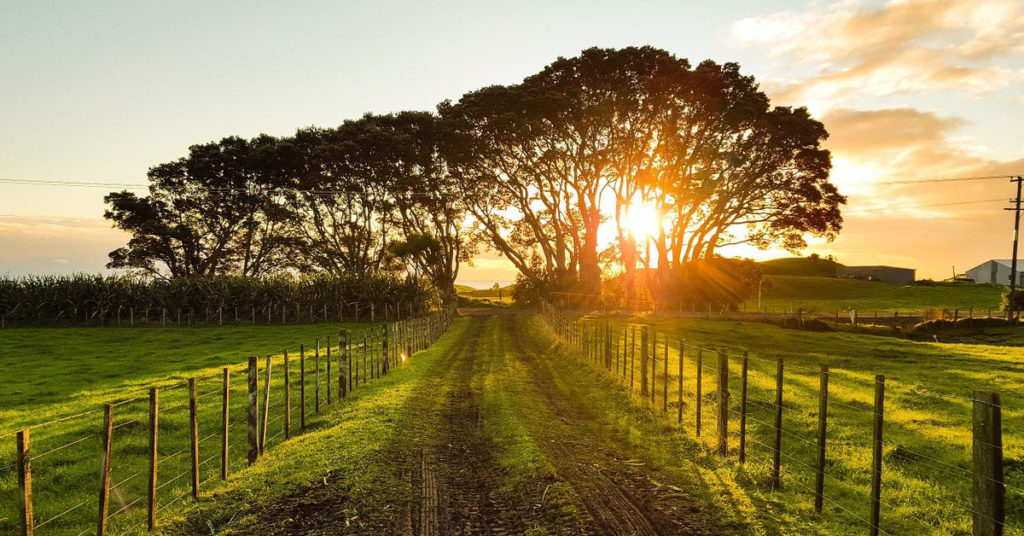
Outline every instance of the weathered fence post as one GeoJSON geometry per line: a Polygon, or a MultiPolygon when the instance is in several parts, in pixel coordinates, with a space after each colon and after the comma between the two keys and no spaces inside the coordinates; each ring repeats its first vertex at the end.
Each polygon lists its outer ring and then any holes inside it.
{"type": "Polygon", "coordinates": [[[387,323],[383,324],[382,345],[382,358],[383,374],[388,374],[390,370],[389,339],[389,327],[387,323]]]}
{"type": "Polygon", "coordinates": [[[347,398],[348,385],[351,380],[351,366],[347,364],[348,358],[346,348],[348,338],[346,329],[339,332],[339,370],[338,374],[339,380],[339,385],[338,389],[340,398],[347,398]]]}
{"type": "Polygon", "coordinates": [[[829,369],[827,365],[822,365],[820,374],[819,389],[818,428],[816,472],[814,510],[821,513],[823,505],[823,495],[826,457],[826,444],[828,400],[829,369]]]}
{"type": "Polygon", "coordinates": [[[651,335],[650,348],[651,369],[650,384],[650,402],[652,411],[655,410],[656,403],[657,357],[657,335],[655,331],[651,335]]]}
{"type": "Polygon", "coordinates": [[[222,414],[221,425],[222,429],[221,454],[221,476],[222,480],[227,480],[229,472],[229,430],[230,388],[230,372],[228,367],[224,367],[222,373],[222,414]]]}
{"type": "Polygon", "coordinates": [[[264,454],[266,445],[269,416],[270,385],[271,379],[271,355],[266,355],[265,377],[263,399],[263,405],[261,417],[259,447],[259,452],[261,456],[264,454]]]}
{"type": "Polygon", "coordinates": [[[158,456],[159,391],[154,387],[149,390],[149,467],[147,497],[147,526],[149,530],[153,530],[156,524],[157,502],[158,456]]]}
{"type": "Polygon", "coordinates": [[[104,410],[103,433],[103,449],[101,469],[101,480],[98,505],[97,536],[105,536],[107,532],[107,527],[109,503],[111,460],[111,452],[113,421],[113,406],[105,403],[104,410]]]}
{"type": "Polygon", "coordinates": [[[649,335],[647,325],[641,327],[641,380],[641,396],[645,399],[648,392],[648,370],[647,366],[649,357],[648,354],[649,335]]]}
{"type": "Polygon", "coordinates": [[[25,429],[17,432],[17,456],[19,495],[19,508],[21,531],[22,536],[32,536],[34,532],[34,521],[31,476],[31,458],[30,429],[25,429]]]}
{"type": "Polygon", "coordinates": [[[1005,518],[1005,489],[1003,469],[1003,446],[1001,428],[1001,407],[999,394],[975,390],[973,400],[973,502],[973,536],[1002,536],[1005,518]]]}
{"type": "Polygon", "coordinates": [[[725,457],[728,453],[728,401],[729,397],[728,386],[728,355],[726,351],[720,349],[717,353],[718,357],[718,383],[717,387],[718,417],[717,429],[718,433],[718,440],[717,451],[719,455],[725,457]]]}
{"type": "Polygon", "coordinates": [[[871,515],[870,513],[871,536],[877,536],[879,532],[882,459],[882,436],[883,428],[885,379],[884,375],[877,375],[875,382],[874,415],[873,426],[872,455],[871,492],[871,515]]]}
{"type": "MultiPolygon", "coordinates": [[[[353,379],[353,362],[354,360],[351,351],[351,342],[348,336],[348,330],[343,330],[344,335],[339,337],[339,350],[347,366],[347,372],[348,376],[345,394],[354,387],[353,379]]],[[[356,363],[355,372],[358,377],[358,363],[356,363]]]]}
{"type": "Polygon", "coordinates": [[[247,431],[248,447],[248,464],[252,465],[257,461],[259,454],[258,413],[258,381],[257,358],[253,356],[248,359],[248,408],[247,423],[248,427],[247,431]]]}
{"type": "Polygon", "coordinates": [[[305,377],[306,368],[304,362],[304,344],[300,344],[300,429],[304,432],[306,428],[306,411],[305,388],[306,384],[305,377]]]}
{"type": "Polygon", "coordinates": [[[284,436],[285,440],[290,438],[291,417],[290,404],[291,398],[290,379],[289,358],[287,348],[283,352],[283,368],[284,390],[284,436]]]}
{"type": "Polygon", "coordinates": [[[741,366],[741,391],[740,414],[740,427],[739,460],[741,464],[745,463],[746,455],[745,449],[746,441],[747,396],[749,355],[748,351],[744,351],[741,366]]]}
{"type": "Polygon", "coordinates": [[[775,417],[774,426],[775,432],[773,454],[772,481],[772,489],[780,489],[781,485],[780,476],[781,453],[782,416],[783,404],[783,389],[784,367],[783,359],[779,358],[777,362],[776,388],[775,405],[775,417]]]}
{"type": "Polygon", "coordinates": [[[678,396],[677,405],[678,403],[677,411],[678,415],[677,420],[677,424],[682,424],[683,416],[684,380],[683,382],[684,362],[684,355],[685,341],[681,338],[679,341],[679,356],[678,379],[678,396]]]}
{"type": "MultiPolygon", "coordinates": [[[[331,344],[330,335],[327,335],[326,340],[326,402],[329,406],[332,400],[331,395],[331,354],[331,344]]],[[[339,369],[339,375],[342,373],[339,369]]]]}
{"type": "Polygon", "coordinates": [[[314,383],[315,384],[314,393],[315,402],[314,407],[316,413],[320,413],[320,362],[319,358],[320,352],[320,346],[319,339],[316,339],[316,345],[314,359],[315,366],[314,383]]]}
{"type": "Polygon", "coordinates": [[[198,499],[199,491],[199,465],[198,442],[196,380],[194,377],[188,379],[189,399],[189,414],[191,473],[191,481],[192,495],[193,499],[198,499]]]}
{"type": "Polygon", "coordinates": [[[663,384],[663,413],[667,414],[668,404],[669,367],[669,341],[667,335],[664,339],[664,343],[663,384]]]}
{"type": "Polygon", "coordinates": [[[696,374],[695,405],[695,436],[700,438],[702,429],[702,405],[701,401],[702,397],[702,373],[703,369],[702,365],[703,357],[703,348],[699,347],[697,351],[696,374]]]}

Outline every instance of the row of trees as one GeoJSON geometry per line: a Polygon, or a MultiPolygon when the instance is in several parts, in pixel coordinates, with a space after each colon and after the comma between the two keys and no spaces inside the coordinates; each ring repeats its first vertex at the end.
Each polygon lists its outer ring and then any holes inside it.
{"type": "Polygon", "coordinates": [[[107,218],[133,235],[127,246],[111,253],[111,266],[179,277],[228,273],[262,275],[283,271],[345,273],[403,272],[429,279],[444,294],[452,297],[459,266],[485,244],[514,263],[526,285],[543,293],[557,290],[594,294],[600,291],[602,271],[621,266],[630,299],[642,241],[631,225],[631,210],[654,211],[659,226],[650,238],[657,261],[657,281],[665,283],[692,262],[714,258],[721,247],[740,243],[801,249],[808,234],[832,239],[840,230],[843,198],[829,181],[830,154],[820,147],[828,132],[802,108],[772,107],[751,76],[742,76],[737,65],[706,61],[695,67],[663,50],[646,48],[590,49],[575,58],[562,58],[518,84],[486,87],[439,105],[437,111],[365,116],[332,129],[306,128],[289,137],[230,138],[192,147],[186,158],[152,168],[148,196],[124,192],[109,194],[107,218]],[[605,221],[614,221],[614,240],[597,236],[605,221]]]}

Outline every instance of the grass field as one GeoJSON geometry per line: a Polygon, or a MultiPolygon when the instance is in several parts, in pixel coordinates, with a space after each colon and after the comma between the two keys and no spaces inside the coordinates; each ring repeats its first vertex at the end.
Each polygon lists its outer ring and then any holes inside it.
{"type": "MultiPolygon", "coordinates": [[[[869,315],[873,312],[912,311],[959,309],[964,316],[972,306],[976,315],[987,314],[988,309],[998,310],[1005,287],[992,285],[962,283],[952,284],[941,283],[929,284],[893,284],[873,281],[819,277],[789,276],[766,276],[768,282],[762,292],[761,308],[774,312],[803,310],[807,312],[829,313],[838,310],[843,313],[855,308],[861,315],[869,315]]],[[[744,305],[747,311],[758,311],[756,292],[744,305]]]]}
{"type": "MultiPolygon", "coordinates": [[[[221,484],[218,473],[220,397],[219,367],[268,350],[259,344],[296,347],[298,342],[338,331],[335,325],[259,328],[12,330],[0,333],[3,355],[31,356],[13,365],[51,367],[0,392],[7,422],[39,422],[86,409],[88,414],[33,432],[37,523],[69,511],[40,529],[41,534],[76,534],[94,524],[99,468],[99,402],[117,399],[111,501],[111,534],[123,534],[144,520],[147,399],[135,397],[151,382],[163,379],[161,428],[160,515],[167,533],[281,534],[334,526],[342,534],[384,533],[395,523],[396,509],[417,494],[403,468],[414,465],[414,453],[425,444],[440,453],[471,429],[487,444],[460,445],[437,471],[462,471],[464,458],[488,450],[497,469],[472,481],[494,480],[494,501],[534,504],[529,534],[555,533],[543,527],[583,526],[588,522],[586,475],[571,477],[576,468],[609,463],[603,453],[615,452],[616,465],[601,465],[601,474],[635,465],[658,471],[655,484],[665,501],[686,497],[695,519],[710,522],[719,534],[854,536],[866,533],[874,374],[886,375],[881,534],[970,535],[971,443],[970,423],[973,389],[996,390],[1002,395],[1007,492],[1007,534],[1024,535],[1024,399],[1016,389],[1024,379],[1024,353],[1011,329],[994,330],[979,343],[939,344],[850,333],[809,333],[752,323],[654,317],[613,317],[616,354],[613,374],[594,362],[574,361],[538,317],[461,318],[432,348],[414,355],[409,366],[354,390],[345,404],[327,411],[325,392],[321,390],[322,413],[315,415],[312,389],[307,390],[310,432],[283,443],[281,376],[271,382],[270,449],[260,464],[245,470],[245,388],[241,368],[233,367],[231,464],[238,477],[221,484]],[[726,461],[713,454],[717,363],[711,350],[703,351],[703,437],[695,437],[696,347],[729,349],[730,453],[726,461]],[[831,366],[825,513],[818,515],[811,509],[820,364],[831,366]],[[623,377],[622,337],[636,326],[648,326],[657,354],[654,399],[639,396],[639,353],[623,377]],[[195,508],[188,498],[187,395],[180,379],[198,375],[202,498],[195,508]],[[781,489],[771,490],[770,469],[775,369],[777,357],[785,358],[781,489]],[[747,466],[737,465],[740,353],[750,352],[747,466]],[[683,368],[683,423],[677,423],[679,340],[685,340],[683,368]],[[465,395],[479,401],[478,412],[465,409],[466,423],[447,414],[465,395]],[[574,445],[569,459],[551,445],[574,445]]],[[[10,471],[14,442],[7,424],[0,436],[0,534],[15,531],[15,475],[10,471]]],[[[297,364],[292,353],[293,404],[297,404],[297,364]]],[[[281,370],[283,356],[274,354],[273,370],[281,370]]],[[[291,433],[300,431],[295,406],[291,433]]],[[[604,318],[588,318],[592,326],[604,326],[604,318]]],[[[307,376],[314,367],[307,352],[307,376]]]]}
{"type": "MultiPolygon", "coordinates": [[[[882,512],[883,534],[967,535],[971,533],[971,403],[974,389],[993,390],[1002,394],[1004,454],[1007,483],[1007,534],[1024,534],[1024,399],[1018,389],[1024,378],[1024,349],[997,345],[927,343],[846,333],[808,333],[749,323],[639,317],[614,319],[615,345],[621,345],[622,333],[636,325],[648,325],[656,350],[657,385],[654,400],[640,397],[639,349],[634,362],[632,404],[651,408],[665,420],[664,434],[676,433],[679,340],[686,340],[683,380],[684,417],[681,429],[703,448],[702,467],[736,483],[735,498],[764,529],[754,533],[853,535],[867,531],[872,406],[876,374],[886,375],[882,512]],[[723,464],[709,452],[715,443],[716,355],[710,350],[703,350],[703,438],[695,438],[696,346],[712,349],[726,348],[730,354],[730,456],[734,462],[737,455],[740,353],[750,352],[747,465],[723,464]],[[822,363],[831,366],[825,515],[816,515],[812,509],[819,372],[822,363]],[[769,466],[773,439],[775,368],[777,357],[785,358],[782,490],[771,491],[769,466]],[[668,395],[663,394],[665,341],[668,345],[668,395]]],[[[678,454],[657,450],[662,442],[649,431],[635,438],[635,448],[646,452],[654,464],[678,454]]],[[[618,369],[617,382],[630,385],[630,375],[618,369]]],[[[621,422],[619,433],[628,434],[630,425],[621,422]]]]}
{"type": "MultiPolygon", "coordinates": [[[[299,344],[306,345],[307,405],[310,425],[316,425],[316,339],[320,339],[321,406],[327,407],[326,337],[330,335],[336,362],[338,329],[359,329],[358,325],[324,324],[317,325],[196,328],[76,328],[54,329],[19,328],[0,331],[0,359],[5,370],[18,372],[6,375],[0,397],[0,532],[13,532],[18,518],[15,506],[16,474],[11,464],[14,459],[15,430],[32,426],[33,481],[36,524],[48,534],[75,534],[95,518],[96,494],[99,483],[103,403],[115,403],[111,503],[111,526],[115,534],[138,524],[144,517],[146,475],[143,470],[148,460],[148,387],[160,386],[161,506],[170,506],[190,489],[189,479],[180,475],[188,469],[188,391],[184,379],[196,376],[202,481],[207,484],[219,474],[222,367],[232,368],[230,457],[233,469],[243,466],[246,455],[245,359],[258,354],[262,393],[265,355],[273,354],[268,447],[283,441],[283,350],[290,351],[293,410],[291,434],[300,430],[298,407],[299,344]]],[[[352,344],[362,344],[362,336],[357,334],[352,344]]],[[[335,362],[333,389],[337,397],[335,362]]]]}

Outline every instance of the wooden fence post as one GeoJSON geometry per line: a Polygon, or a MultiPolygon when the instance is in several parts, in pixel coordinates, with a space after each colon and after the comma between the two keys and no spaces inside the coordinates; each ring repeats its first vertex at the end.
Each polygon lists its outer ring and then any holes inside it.
{"type": "MultiPolygon", "coordinates": [[[[353,359],[350,351],[351,345],[348,335],[348,330],[343,330],[344,335],[339,335],[339,352],[341,355],[346,366],[342,368],[347,368],[347,380],[343,396],[347,396],[347,393],[354,387],[353,378],[353,359]]],[[[358,374],[358,364],[356,364],[356,374],[358,374]]]]}
{"type": "Polygon", "coordinates": [[[777,362],[776,388],[775,407],[775,417],[774,426],[775,432],[773,454],[772,481],[772,490],[781,488],[780,472],[781,458],[781,442],[782,426],[783,394],[784,362],[780,357],[777,362]]]}
{"type": "Polygon", "coordinates": [[[717,451],[720,456],[727,456],[728,452],[728,401],[729,397],[728,386],[728,355],[726,351],[720,349],[717,353],[718,357],[718,391],[717,395],[718,409],[718,442],[717,451]]]}
{"type": "Polygon", "coordinates": [[[873,426],[872,455],[871,492],[871,516],[870,521],[871,529],[870,536],[877,536],[879,532],[882,461],[882,439],[883,428],[885,379],[884,375],[877,375],[875,382],[874,415],[873,426]]]}
{"type": "Polygon", "coordinates": [[[314,358],[315,367],[314,382],[315,383],[314,394],[315,401],[314,408],[316,413],[320,413],[320,378],[319,355],[320,347],[319,338],[316,341],[316,346],[314,358]]]}
{"type": "Polygon", "coordinates": [[[306,426],[306,412],[305,389],[305,374],[306,368],[304,362],[304,344],[300,344],[300,423],[301,431],[305,432],[306,426]]]}
{"type": "Polygon", "coordinates": [[[346,330],[339,330],[339,349],[338,353],[339,357],[339,369],[338,373],[339,383],[338,389],[340,398],[347,397],[352,372],[351,367],[348,361],[347,349],[348,335],[346,330]]]}
{"type": "MultiPolygon", "coordinates": [[[[327,335],[326,340],[326,357],[325,355],[326,363],[326,402],[329,406],[332,402],[331,393],[331,385],[332,381],[331,376],[331,344],[330,335],[327,335]]],[[[342,373],[339,369],[339,375],[342,373]]]]}
{"type": "Polygon", "coordinates": [[[105,403],[104,410],[103,433],[103,447],[100,490],[98,504],[97,536],[105,536],[107,532],[107,527],[109,503],[111,460],[111,452],[113,421],[113,406],[105,403]]]}
{"type": "Polygon", "coordinates": [[[267,436],[267,431],[269,420],[269,408],[270,392],[271,370],[272,361],[270,355],[266,356],[264,389],[263,396],[263,406],[260,418],[261,422],[260,426],[259,453],[262,457],[265,451],[267,436]]]}
{"type": "Polygon", "coordinates": [[[153,530],[156,524],[157,502],[158,456],[158,433],[159,411],[159,393],[157,388],[152,387],[149,392],[149,469],[147,495],[147,526],[149,530],[153,530]]]}
{"type": "Polygon", "coordinates": [[[383,374],[388,374],[390,370],[389,339],[389,327],[386,322],[383,326],[383,333],[381,338],[382,344],[382,358],[383,374]]]}
{"type": "MultiPolygon", "coordinates": [[[[630,343],[629,352],[630,359],[629,360],[629,378],[630,394],[632,395],[634,383],[635,371],[635,360],[636,338],[636,327],[634,324],[631,329],[632,335],[629,342],[630,343]]],[[[625,368],[624,370],[624,378],[625,376],[625,368]]]]}
{"type": "Polygon", "coordinates": [[[657,388],[656,390],[657,360],[657,333],[653,332],[651,335],[650,348],[651,369],[650,384],[650,402],[652,411],[655,410],[656,398],[657,388]]]}
{"type": "Polygon", "coordinates": [[[248,428],[247,432],[248,446],[248,464],[252,465],[257,461],[259,454],[258,413],[258,383],[257,358],[253,356],[248,359],[248,411],[247,420],[248,428]]]}
{"type": "Polygon", "coordinates": [[[1003,446],[1001,428],[1001,407],[999,394],[975,390],[973,400],[973,492],[972,496],[973,524],[973,536],[1003,536],[1005,517],[1005,489],[1003,469],[1003,446]]]}
{"type": "Polygon", "coordinates": [[[677,403],[678,405],[677,410],[678,414],[677,423],[682,425],[683,415],[683,409],[684,387],[683,377],[684,367],[684,355],[685,341],[680,338],[679,345],[679,356],[678,379],[678,398],[677,403]]]}
{"type": "Polygon", "coordinates": [[[227,480],[229,472],[229,420],[230,398],[230,372],[228,367],[224,367],[222,373],[223,380],[222,393],[222,421],[221,462],[221,476],[222,480],[227,480]]]}
{"type": "Polygon", "coordinates": [[[745,449],[746,441],[747,394],[749,355],[747,351],[744,351],[741,366],[741,392],[740,415],[740,432],[739,455],[739,461],[741,464],[745,463],[746,457],[746,453],[745,449]]]}
{"type": "Polygon", "coordinates": [[[669,340],[667,336],[664,339],[664,352],[663,375],[663,413],[667,414],[668,404],[669,367],[669,340]]]}
{"type": "Polygon", "coordinates": [[[815,495],[814,506],[815,511],[821,513],[823,506],[823,495],[826,457],[826,453],[828,397],[829,370],[828,365],[822,365],[820,374],[819,389],[818,428],[816,470],[815,495]]]}
{"type": "Polygon", "coordinates": [[[648,349],[649,339],[648,328],[646,325],[641,327],[641,380],[641,396],[645,399],[648,392],[648,370],[647,366],[648,362],[648,349]]]}
{"type": "Polygon", "coordinates": [[[287,349],[285,349],[283,353],[284,396],[284,436],[285,440],[290,438],[291,419],[290,404],[291,396],[290,379],[289,358],[287,349]]]}
{"type": "Polygon", "coordinates": [[[194,377],[188,379],[189,398],[190,432],[191,478],[192,497],[197,500],[199,495],[199,465],[198,442],[196,379],[194,377]]]}
{"type": "Polygon", "coordinates": [[[695,434],[698,439],[701,435],[702,429],[702,405],[701,401],[702,397],[702,371],[703,349],[701,346],[697,351],[696,374],[695,410],[695,434]]]}
{"type": "Polygon", "coordinates": [[[34,532],[34,521],[31,478],[31,458],[30,429],[25,429],[17,432],[17,457],[19,492],[19,508],[21,531],[21,536],[32,536],[34,532]]]}

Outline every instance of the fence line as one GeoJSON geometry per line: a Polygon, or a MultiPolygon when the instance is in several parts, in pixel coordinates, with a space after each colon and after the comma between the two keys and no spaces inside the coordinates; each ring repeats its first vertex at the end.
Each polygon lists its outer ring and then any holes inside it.
{"type": "MultiPolygon", "coordinates": [[[[663,414],[681,426],[681,430],[721,458],[731,459],[734,452],[727,440],[739,434],[737,468],[748,461],[748,442],[770,459],[767,467],[772,476],[771,492],[790,482],[813,497],[815,512],[826,506],[840,510],[866,525],[871,535],[899,532],[885,523],[882,512],[898,507],[884,499],[885,481],[883,447],[894,442],[885,438],[885,378],[879,375],[872,380],[822,366],[820,370],[767,359],[678,339],[678,374],[670,374],[671,338],[646,325],[613,326],[607,318],[580,318],[563,313],[549,303],[542,302],[541,318],[573,357],[590,367],[605,371],[628,392],[630,403],[650,409],[654,419],[663,414]],[[869,486],[863,490],[829,472],[829,430],[841,425],[845,431],[850,424],[827,415],[833,405],[871,423],[854,437],[866,437],[872,465],[864,468],[869,486]],[[860,407],[837,400],[828,390],[829,375],[874,390],[874,401],[860,407]],[[785,387],[795,385],[805,392],[817,392],[815,409],[788,407],[785,387]],[[840,504],[839,497],[831,497],[825,480],[867,499],[853,506],[840,504]],[[799,478],[784,479],[781,470],[785,464],[814,480],[814,487],[802,484],[799,478]],[[735,381],[742,381],[739,408],[730,395],[735,381]],[[717,422],[709,437],[702,438],[702,424],[709,419],[717,422]],[[759,362],[764,369],[776,364],[774,373],[748,368],[748,362],[759,362]],[[751,414],[754,409],[773,413],[774,419],[751,414]],[[785,376],[786,369],[795,369],[797,381],[785,376]],[[815,390],[807,376],[820,378],[815,390]],[[705,415],[702,407],[711,404],[714,410],[705,415]],[[679,406],[675,414],[667,412],[673,403],[679,406]],[[775,398],[762,402],[761,393],[775,398]],[[756,436],[746,427],[754,423],[756,436]],[[734,368],[740,368],[739,378],[734,377],[734,368]],[[670,405],[670,389],[676,396],[670,405]],[[738,432],[732,425],[739,418],[738,432]],[[800,416],[796,421],[783,415],[800,416]]],[[[1005,493],[1024,495],[1024,489],[1006,485],[1003,473],[1002,406],[997,393],[976,390],[970,397],[924,389],[926,395],[971,403],[972,446],[968,469],[900,445],[901,449],[923,467],[938,469],[943,476],[955,471],[960,482],[969,476],[970,488],[965,495],[949,485],[950,507],[970,516],[974,535],[1001,535],[1006,522],[1005,493]],[[969,505],[962,496],[970,495],[969,505]]],[[[916,391],[916,386],[908,391],[893,391],[904,397],[916,391]]],[[[844,449],[864,449],[849,442],[844,449]]]]}
{"type": "Polygon", "coordinates": [[[301,405],[298,394],[314,390],[323,394],[326,363],[337,366],[337,391],[329,406],[325,397],[319,397],[323,409],[335,407],[371,379],[382,378],[404,363],[410,355],[433,344],[449,327],[455,313],[451,307],[422,316],[370,326],[352,333],[343,329],[328,347],[321,346],[321,359],[297,359],[291,351],[254,366],[230,365],[218,373],[193,377],[166,387],[155,381],[147,396],[132,395],[98,408],[0,436],[16,435],[16,460],[9,466],[19,473],[14,489],[0,483],[0,498],[18,494],[17,504],[8,504],[0,513],[0,519],[16,519],[19,534],[30,535],[44,526],[47,533],[66,534],[87,533],[94,529],[98,535],[131,533],[147,525],[152,529],[166,509],[190,495],[197,500],[211,481],[230,478],[230,466],[246,462],[246,434],[250,453],[255,439],[257,456],[248,461],[256,464],[268,445],[287,433],[281,423],[301,430],[289,429],[285,441],[307,429],[312,405],[301,405]],[[35,453],[29,448],[29,432],[57,423],[76,422],[74,431],[61,431],[43,439],[44,444],[73,434],[86,434],[35,453]],[[92,439],[102,439],[103,453],[99,501],[95,497],[91,482],[98,462],[92,439]],[[349,380],[350,374],[358,374],[357,356],[375,372],[357,384],[349,380]],[[50,483],[69,479],[78,487],[51,494],[50,483]],[[230,382],[231,374],[247,368],[250,382],[230,382]],[[95,432],[91,420],[97,411],[103,412],[104,429],[95,432]],[[287,415],[299,411],[302,423],[293,423],[287,415]],[[257,396],[246,399],[245,392],[254,384],[257,396]],[[258,415],[255,425],[261,433],[253,434],[252,412],[258,415]],[[300,371],[288,370],[300,365],[300,371]]]}

